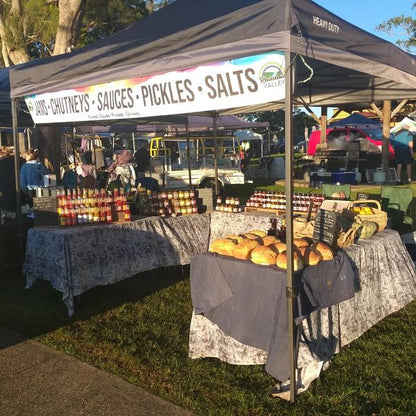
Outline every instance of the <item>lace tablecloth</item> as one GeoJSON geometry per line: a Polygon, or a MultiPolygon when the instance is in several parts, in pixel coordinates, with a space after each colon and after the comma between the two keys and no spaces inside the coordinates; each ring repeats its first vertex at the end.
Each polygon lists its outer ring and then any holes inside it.
{"type": "Polygon", "coordinates": [[[210,224],[210,214],[195,215],[164,219],[157,217],[151,217],[127,223],[69,227],[65,228],[35,228],[29,229],[23,271],[26,275],[27,289],[38,279],[49,281],[54,288],[63,293],[63,300],[67,307],[69,316],[74,314],[74,297],[95,286],[114,283],[148,270],[169,266],[189,264],[191,258],[197,254],[207,251],[208,247],[210,224]]]}
{"type": "MultiPolygon", "coordinates": [[[[413,263],[398,233],[392,230],[384,230],[371,238],[350,246],[345,250],[353,264],[359,279],[359,287],[353,298],[327,308],[314,312],[301,322],[299,329],[301,335],[297,363],[297,392],[305,391],[312,381],[319,376],[321,369],[328,364],[334,354],[339,352],[340,347],[350,343],[386,316],[400,309],[416,298],[416,275],[413,263]]],[[[194,313],[191,321],[189,345],[189,354],[190,358],[215,357],[231,364],[266,364],[269,351],[250,345],[244,344],[231,337],[221,328],[202,315],[194,313]]],[[[289,380],[280,380],[277,395],[287,399],[289,394],[289,380]]]]}
{"type": "Polygon", "coordinates": [[[69,227],[65,228],[34,228],[29,230],[28,234],[23,272],[26,276],[26,288],[31,287],[35,280],[48,280],[54,288],[63,293],[63,300],[67,307],[69,316],[74,314],[74,298],[92,287],[114,283],[133,276],[138,273],[162,267],[189,264],[192,257],[197,254],[207,252],[210,240],[221,235],[237,233],[253,229],[267,230],[270,225],[269,215],[258,216],[245,213],[233,214],[235,213],[214,212],[205,214],[163,219],[159,217],[151,217],[127,223],[69,227]]]}

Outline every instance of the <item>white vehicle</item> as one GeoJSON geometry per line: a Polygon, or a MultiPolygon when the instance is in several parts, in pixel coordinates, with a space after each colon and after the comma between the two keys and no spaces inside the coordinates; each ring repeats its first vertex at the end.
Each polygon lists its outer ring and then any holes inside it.
{"type": "MultiPolygon", "coordinates": [[[[158,180],[159,184],[169,189],[182,188],[191,184],[196,187],[206,187],[215,188],[215,178],[214,141],[213,137],[189,137],[189,148],[185,137],[160,137],[150,139],[149,148],[151,158],[150,167],[150,175],[158,180]]],[[[240,169],[238,154],[238,140],[232,136],[217,137],[217,166],[218,192],[227,184],[244,184],[244,175],[240,169]]]]}

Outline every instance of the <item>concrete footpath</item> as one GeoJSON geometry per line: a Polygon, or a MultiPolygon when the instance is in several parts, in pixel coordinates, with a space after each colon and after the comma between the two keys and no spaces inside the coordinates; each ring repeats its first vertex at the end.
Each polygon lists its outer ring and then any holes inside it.
{"type": "Polygon", "coordinates": [[[48,415],[71,416],[87,415],[96,416],[106,415],[117,416],[192,416],[193,414],[149,393],[137,386],[131,384],[120,378],[105,372],[46,346],[35,341],[29,340],[18,334],[0,326],[0,416],[44,416],[48,415]]]}

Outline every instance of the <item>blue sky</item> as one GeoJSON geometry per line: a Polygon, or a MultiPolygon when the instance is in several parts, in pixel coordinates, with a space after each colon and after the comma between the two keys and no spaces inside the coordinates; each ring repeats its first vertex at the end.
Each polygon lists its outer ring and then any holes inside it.
{"type": "Polygon", "coordinates": [[[347,0],[343,1],[335,0],[313,0],[318,4],[328,10],[347,21],[377,36],[385,39],[393,43],[396,41],[397,37],[393,37],[382,32],[374,30],[377,25],[391,18],[402,15],[415,17],[416,11],[411,9],[416,0],[347,0]]]}
{"type": "MultiPolygon", "coordinates": [[[[375,29],[377,25],[391,18],[402,15],[415,17],[416,11],[411,9],[416,0],[347,0],[343,1],[335,0],[313,0],[313,1],[336,15],[366,31],[386,40],[393,43],[398,39],[407,37],[405,36],[392,36],[375,29]]],[[[320,107],[313,107],[314,112],[319,118],[321,110],[320,107]]],[[[328,115],[331,116],[332,112],[332,108],[328,108],[328,115]]]]}

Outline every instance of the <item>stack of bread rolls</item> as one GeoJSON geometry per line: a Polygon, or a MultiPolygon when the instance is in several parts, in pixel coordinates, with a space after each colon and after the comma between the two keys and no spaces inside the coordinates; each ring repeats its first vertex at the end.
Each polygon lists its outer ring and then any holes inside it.
{"type": "MultiPolygon", "coordinates": [[[[264,232],[260,230],[253,230],[244,234],[234,235],[228,235],[222,238],[218,238],[211,243],[209,251],[243,260],[249,260],[255,264],[264,265],[277,265],[279,268],[286,269],[288,264],[286,244],[274,236],[269,236],[264,232]]],[[[303,269],[307,265],[315,265],[322,261],[331,260],[334,256],[333,250],[328,244],[321,242],[313,243],[307,238],[295,238],[293,241],[294,271],[303,269]]]]}

